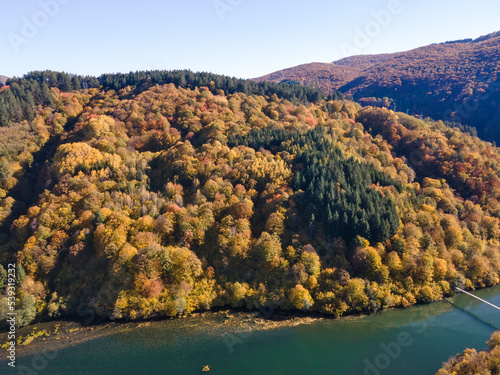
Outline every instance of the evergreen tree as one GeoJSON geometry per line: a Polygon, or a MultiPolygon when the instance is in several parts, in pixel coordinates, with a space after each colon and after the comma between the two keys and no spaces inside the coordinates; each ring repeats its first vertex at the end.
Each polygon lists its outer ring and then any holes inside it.
{"type": "Polygon", "coordinates": [[[58,87],[61,91],[65,92],[69,92],[73,90],[72,86],[71,79],[69,75],[65,73],[60,73],[58,79],[58,83],[59,81],[58,87]]]}
{"type": "Polygon", "coordinates": [[[82,89],[82,85],[79,76],[75,75],[71,77],[71,84],[74,90],[78,90],[82,89]]]}
{"type": "Polygon", "coordinates": [[[53,107],[54,105],[52,94],[48,85],[44,82],[42,85],[42,92],[41,99],[42,97],[41,103],[42,105],[49,106],[53,107]]]}
{"type": "Polygon", "coordinates": [[[4,294],[3,293],[3,292],[7,284],[8,276],[7,277],[7,272],[4,267],[0,264],[0,293],[4,294]]]}
{"type": "Polygon", "coordinates": [[[9,119],[9,115],[7,107],[3,98],[3,96],[0,96],[0,127],[4,127],[9,126],[10,122],[9,119]]]}
{"type": "Polygon", "coordinates": [[[34,112],[33,110],[35,106],[35,102],[33,98],[33,95],[29,91],[25,93],[25,97],[22,103],[23,114],[23,118],[31,122],[34,118],[34,112]]]}
{"type": "Polygon", "coordinates": [[[9,177],[9,173],[6,165],[5,164],[4,158],[0,158],[0,183],[2,183],[6,181],[9,177]]]}
{"type": "Polygon", "coordinates": [[[16,268],[16,283],[18,287],[20,287],[25,279],[26,277],[26,273],[22,265],[18,265],[16,268]]]}

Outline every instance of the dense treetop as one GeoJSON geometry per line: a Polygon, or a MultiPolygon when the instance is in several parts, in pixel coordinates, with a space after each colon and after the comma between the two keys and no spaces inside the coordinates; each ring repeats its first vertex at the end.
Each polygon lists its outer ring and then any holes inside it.
{"type": "MultiPolygon", "coordinates": [[[[56,88],[64,92],[94,88],[101,88],[105,90],[120,90],[131,86],[135,87],[133,94],[137,94],[157,84],[162,85],[172,83],[180,87],[187,88],[208,87],[212,93],[216,94],[219,89],[228,94],[239,92],[249,95],[254,94],[269,96],[275,95],[289,100],[293,103],[304,102],[317,102],[327,97],[323,92],[314,88],[291,84],[276,84],[268,82],[257,83],[252,81],[209,73],[194,73],[188,70],[177,70],[175,71],[145,71],[131,72],[127,74],[105,74],[99,77],[74,75],[62,72],[46,71],[39,71],[31,72],[20,78],[8,79],[6,83],[10,90],[0,88],[0,126],[8,126],[13,122],[19,122],[23,120],[32,121],[34,116],[33,108],[37,105],[53,106],[50,89],[56,88]]],[[[330,98],[344,98],[341,93],[333,93],[330,98]]]]}
{"type": "MultiPolygon", "coordinates": [[[[9,109],[0,128],[0,265],[15,261],[19,269],[18,290],[19,323],[62,317],[86,318],[90,315],[110,319],[142,319],[180,315],[221,306],[316,311],[337,316],[433,301],[451,293],[455,284],[474,289],[499,283],[500,151],[492,145],[439,121],[425,121],[384,108],[367,107],[339,98],[309,98],[315,91],[295,85],[248,84],[248,93],[231,79],[214,82],[216,76],[183,72],[138,73],[91,78],[51,72],[33,73],[22,79],[9,81],[0,96],[9,109]]],[[[0,298],[0,315],[4,321],[7,299],[0,298]]]]}

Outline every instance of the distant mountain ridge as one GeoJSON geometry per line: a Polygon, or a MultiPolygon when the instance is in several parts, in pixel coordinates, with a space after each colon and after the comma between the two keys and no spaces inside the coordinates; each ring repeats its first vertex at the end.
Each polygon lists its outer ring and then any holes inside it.
{"type": "Polygon", "coordinates": [[[4,86],[6,82],[6,81],[10,78],[2,75],[0,75],[0,84],[1,82],[4,86]]]}
{"type": "Polygon", "coordinates": [[[353,56],[330,63],[312,63],[286,69],[255,79],[257,81],[270,81],[274,82],[295,81],[302,84],[319,88],[328,93],[337,90],[345,94],[352,94],[356,100],[364,98],[391,98],[394,105],[393,109],[476,126],[480,135],[488,139],[499,140],[500,117],[497,112],[500,100],[500,31],[473,40],[469,39],[429,45],[404,52],[390,54],[353,56]]]}
{"type": "Polygon", "coordinates": [[[277,83],[280,82],[298,82],[304,85],[316,87],[327,93],[334,91],[347,84],[362,74],[363,71],[394,56],[396,54],[384,54],[380,55],[368,55],[348,57],[331,63],[317,63],[303,64],[298,66],[289,68],[260,77],[253,79],[257,82],[269,81],[277,83]]]}

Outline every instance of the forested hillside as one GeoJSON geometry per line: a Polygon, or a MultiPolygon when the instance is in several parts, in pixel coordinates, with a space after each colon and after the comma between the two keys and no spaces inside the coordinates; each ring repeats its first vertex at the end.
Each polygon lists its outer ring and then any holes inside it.
{"type": "Polygon", "coordinates": [[[337,90],[345,94],[353,95],[355,99],[366,103],[385,98],[385,106],[412,114],[428,116],[437,119],[455,122],[476,127],[480,136],[486,139],[500,141],[500,119],[498,112],[500,93],[499,71],[500,67],[500,31],[474,40],[470,39],[431,45],[400,53],[376,55],[356,56],[336,61],[330,64],[307,64],[277,72],[255,79],[260,82],[265,81],[279,82],[284,81],[296,81],[302,84],[320,88],[327,93],[337,90]]]}
{"type": "MultiPolygon", "coordinates": [[[[194,88],[208,85],[213,92],[223,88],[228,94],[239,92],[247,94],[271,95],[275,94],[294,103],[301,102],[317,102],[327,97],[323,92],[315,88],[286,84],[277,84],[266,82],[261,83],[208,73],[194,73],[188,70],[169,71],[131,72],[127,74],[105,74],[99,77],[77,75],[51,71],[31,72],[20,79],[18,78],[8,79],[6,87],[0,89],[0,113],[0,127],[5,127],[24,120],[33,121],[35,114],[35,106],[40,105],[53,107],[54,103],[50,89],[55,88],[63,92],[69,92],[73,90],[84,90],[92,88],[101,88],[105,90],[118,90],[133,86],[133,94],[137,94],[156,84],[165,84],[172,83],[184,88],[194,88]]],[[[343,98],[342,93],[334,93],[328,96],[329,99],[343,98]]]]}
{"type": "MultiPolygon", "coordinates": [[[[173,72],[142,72],[93,78],[50,72],[34,72],[21,79],[10,79],[0,93],[0,225],[2,232],[0,251],[0,288],[4,288],[6,263],[17,263],[19,321],[24,325],[36,319],[79,318],[92,314],[109,319],[142,319],[173,316],[221,306],[312,311],[338,316],[431,302],[451,293],[453,287],[479,288],[499,283],[500,152],[492,145],[441,122],[424,121],[383,108],[362,107],[339,96],[327,98],[317,90],[294,85],[249,82],[208,74],[182,71],[173,72]]],[[[2,296],[0,308],[1,321],[7,311],[7,298],[2,296]]]]}

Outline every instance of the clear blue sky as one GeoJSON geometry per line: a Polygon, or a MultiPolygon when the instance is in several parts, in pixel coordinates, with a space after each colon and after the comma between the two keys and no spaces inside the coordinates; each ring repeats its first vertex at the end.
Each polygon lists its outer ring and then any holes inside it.
{"type": "Polygon", "coordinates": [[[473,38],[499,30],[500,1],[496,0],[351,0],[332,0],[151,0],[21,0],[0,2],[0,75],[19,76],[33,70],[49,69],[73,73],[98,75],[102,73],[149,69],[190,69],[196,71],[206,71],[246,78],[256,77],[284,68],[308,62],[329,62],[345,57],[350,50],[346,46],[355,47],[354,52],[365,54],[402,51],[433,43],[466,38],[473,38]],[[390,19],[376,19],[373,12],[379,13],[393,9],[390,19]],[[356,38],[359,29],[372,35],[366,39],[356,38]],[[55,3],[60,9],[43,7],[43,3],[55,3]]]}

